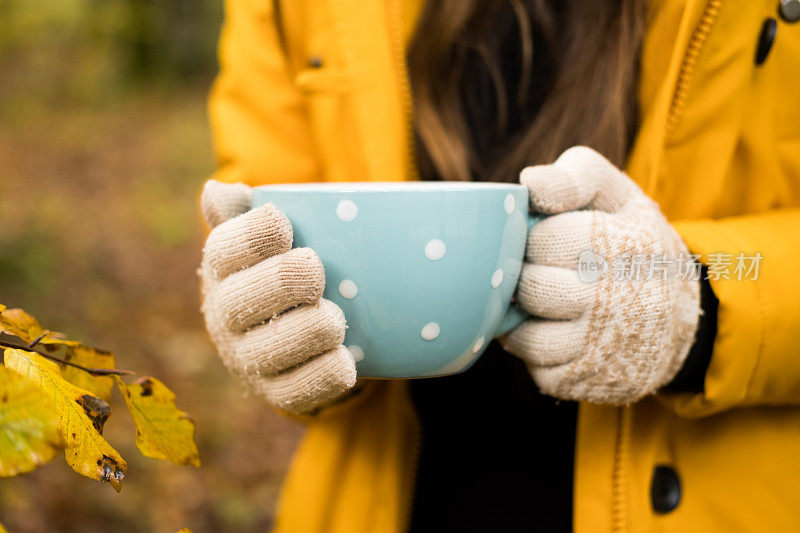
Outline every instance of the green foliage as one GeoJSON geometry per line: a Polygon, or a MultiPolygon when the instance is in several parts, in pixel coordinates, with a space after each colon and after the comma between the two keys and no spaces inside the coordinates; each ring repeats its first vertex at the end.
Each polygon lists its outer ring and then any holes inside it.
{"type": "Polygon", "coordinates": [[[19,225],[13,239],[3,239],[0,248],[0,279],[14,279],[20,284],[41,292],[48,292],[51,288],[52,274],[57,265],[53,254],[49,236],[44,230],[32,225],[19,225]]]}
{"type": "Polygon", "coordinates": [[[107,102],[133,88],[155,82],[171,86],[197,77],[208,80],[215,70],[216,29],[222,17],[220,0],[3,0],[0,4],[0,63],[8,86],[24,101],[6,100],[10,112],[17,113],[32,104],[23,98],[32,91],[40,95],[45,91],[49,99],[68,98],[89,103],[107,102]]]}

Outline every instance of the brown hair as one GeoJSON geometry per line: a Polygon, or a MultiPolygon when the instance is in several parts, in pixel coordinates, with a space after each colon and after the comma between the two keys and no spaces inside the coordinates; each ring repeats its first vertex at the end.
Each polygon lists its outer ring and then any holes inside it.
{"type": "Polygon", "coordinates": [[[644,32],[646,9],[644,0],[428,0],[409,50],[408,65],[413,91],[415,133],[426,157],[420,163],[421,175],[434,174],[446,180],[516,181],[518,173],[524,166],[551,162],[569,146],[581,144],[593,147],[619,166],[623,164],[635,131],[638,52],[644,32]],[[465,60],[468,51],[477,53],[491,77],[495,93],[498,128],[503,128],[508,120],[509,94],[517,94],[520,109],[525,107],[531,83],[548,83],[537,112],[518,135],[508,138],[499,158],[487,168],[478,163],[468,126],[460,87],[465,73],[465,60]],[[520,81],[515,93],[508,92],[499,69],[500,58],[492,41],[498,37],[489,23],[504,4],[510,4],[514,11],[520,46],[519,54],[520,81]],[[543,56],[552,66],[547,80],[530,80],[535,56],[538,62],[543,56]]]}

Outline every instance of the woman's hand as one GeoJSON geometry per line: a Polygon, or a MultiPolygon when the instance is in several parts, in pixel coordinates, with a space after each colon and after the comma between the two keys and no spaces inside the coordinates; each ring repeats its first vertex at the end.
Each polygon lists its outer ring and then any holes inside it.
{"type": "Polygon", "coordinates": [[[700,311],[698,277],[675,275],[674,266],[687,267],[688,249],[652,200],[629,178],[598,153],[586,147],[574,147],[564,152],[553,165],[530,166],[521,172],[521,182],[529,188],[533,210],[551,215],[532,228],[528,237],[525,262],[517,291],[518,304],[535,316],[505,337],[504,347],[527,362],[534,379],[543,392],[559,398],[607,404],[626,404],[652,393],[672,380],[683,364],[695,336],[700,311]],[[626,277],[620,269],[636,265],[638,258],[645,260],[639,273],[633,268],[626,277]],[[662,272],[663,264],[672,265],[668,272],[662,272]]]}
{"type": "Polygon", "coordinates": [[[205,245],[200,273],[203,292],[203,310],[207,328],[225,364],[271,404],[293,413],[306,413],[335,399],[354,386],[356,379],[355,361],[343,344],[347,324],[340,308],[322,297],[325,281],[323,266],[315,252],[307,248],[291,248],[293,237],[290,221],[272,203],[249,211],[252,189],[242,184],[227,185],[211,180],[205,184],[201,200],[204,217],[212,228],[205,245]]]}

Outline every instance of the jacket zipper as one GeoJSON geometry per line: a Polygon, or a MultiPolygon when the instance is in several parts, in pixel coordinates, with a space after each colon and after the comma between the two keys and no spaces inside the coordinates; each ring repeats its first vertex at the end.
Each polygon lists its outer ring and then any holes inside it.
{"type": "Polygon", "coordinates": [[[718,19],[723,0],[708,0],[701,15],[700,19],[692,34],[680,66],[672,99],[669,108],[666,125],[667,132],[671,131],[678,122],[685,105],[696,69],[698,58],[711,30],[718,19]]]}
{"type": "MultiPolygon", "coordinates": [[[[395,71],[398,75],[400,85],[399,89],[404,116],[404,149],[408,167],[408,172],[404,179],[415,181],[419,179],[416,167],[413,146],[413,103],[406,63],[402,35],[401,23],[402,17],[400,0],[387,0],[387,24],[395,71]]],[[[421,424],[415,410],[412,405],[410,408],[412,439],[409,468],[405,491],[401,496],[398,528],[398,532],[405,532],[409,529],[422,439],[421,430],[421,424]]]]}
{"type": "MultiPolygon", "coordinates": [[[[698,23],[692,33],[680,66],[666,121],[666,132],[670,132],[678,122],[685,106],[696,70],[700,53],[713,27],[718,19],[723,0],[707,0],[698,23]]],[[[618,409],[619,421],[617,431],[614,455],[612,485],[612,532],[623,533],[628,530],[628,512],[625,491],[627,483],[626,477],[633,420],[633,406],[625,406],[618,409]]]]}
{"type": "Polygon", "coordinates": [[[394,64],[400,83],[400,95],[405,117],[404,146],[408,169],[408,173],[405,179],[415,181],[419,179],[414,156],[413,143],[413,103],[405,57],[405,52],[402,40],[401,19],[401,0],[387,0],[387,7],[388,29],[392,48],[394,64]]]}
{"type": "Polygon", "coordinates": [[[627,511],[625,493],[626,482],[625,478],[629,452],[632,427],[633,408],[629,406],[618,408],[618,418],[619,416],[614,454],[612,485],[612,531],[616,533],[622,533],[628,530],[627,511]]]}
{"type": "MultiPolygon", "coordinates": [[[[400,81],[400,93],[405,119],[405,151],[408,168],[408,173],[405,179],[415,181],[419,179],[416,167],[413,146],[413,104],[402,39],[401,21],[402,17],[400,0],[387,0],[387,17],[388,29],[393,55],[394,65],[400,81]]],[[[411,406],[412,427],[413,439],[408,477],[405,490],[400,505],[398,532],[406,532],[410,526],[410,521],[422,439],[421,430],[421,424],[415,409],[411,406]]]]}

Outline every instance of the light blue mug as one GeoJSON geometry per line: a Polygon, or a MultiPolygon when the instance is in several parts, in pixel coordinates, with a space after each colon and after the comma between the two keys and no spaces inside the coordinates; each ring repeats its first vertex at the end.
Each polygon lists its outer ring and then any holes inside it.
{"type": "Polygon", "coordinates": [[[527,316],[511,303],[521,269],[528,228],[538,220],[528,213],[528,191],[523,185],[458,182],[337,183],[287,184],[256,187],[253,193],[253,208],[272,202],[290,219],[294,230],[294,247],[309,247],[316,251],[324,265],[327,284],[323,296],[342,308],[348,324],[345,342],[356,360],[358,376],[373,378],[409,378],[442,376],[462,372],[474,363],[494,337],[501,336],[522,323],[527,316]]]}

